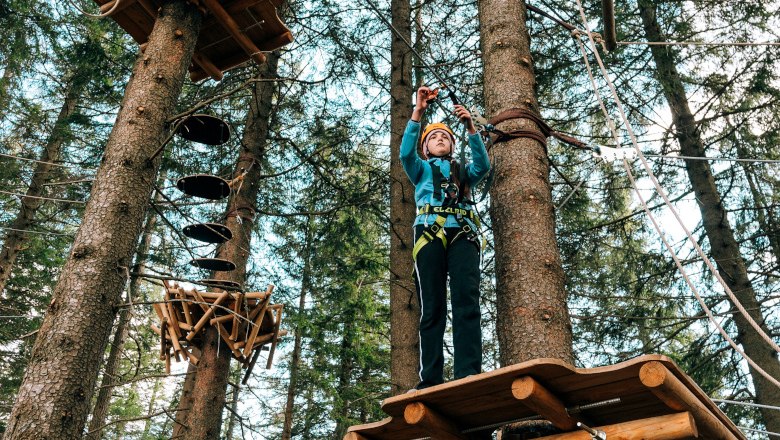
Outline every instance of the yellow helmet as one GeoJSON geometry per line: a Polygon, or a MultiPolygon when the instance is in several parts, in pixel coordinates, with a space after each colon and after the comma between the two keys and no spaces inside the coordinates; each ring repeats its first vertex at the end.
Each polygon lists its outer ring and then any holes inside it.
{"type": "Polygon", "coordinates": [[[434,131],[437,130],[442,130],[446,132],[449,136],[451,140],[452,144],[450,153],[452,153],[452,149],[455,145],[455,139],[454,132],[446,124],[439,122],[435,123],[431,123],[426,126],[420,138],[420,144],[422,147],[423,153],[427,159],[428,155],[428,151],[426,143],[426,137],[434,131]]]}

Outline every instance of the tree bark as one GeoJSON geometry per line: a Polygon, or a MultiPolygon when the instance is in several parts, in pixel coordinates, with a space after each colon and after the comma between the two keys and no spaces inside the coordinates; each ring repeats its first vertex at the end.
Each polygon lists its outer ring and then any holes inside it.
{"type": "Polygon", "coordinates": [[[194,48],[201,20],[199,11],[184,0],[164,1],[144,54],[139,57],[106,148],[83,219],[72,248],[53,293],[53,297],[36,340],[31,358],[13,408],[4,439],[73,439],[82,436],[99,367],[125,283],[125,277],[142,225],[160,160],[148,160],[164,139],[166,120],[175,106],[194,48]]]}
{"type": "MultiPolygon", "coordinates": [[[[129,329],[129,324],[133,314],[131,308],[125,307],[121,309],[109,352],[104,362],[103,375],[99,387],[88,428],[89,434],[85,435],[88,440],[100,440],[102,429],[109,411],[111,398],[113,390],[118,381],[116,376],[120,358],[129,329]]],[[[156,223],[157,217],[150,213],[147,217],[136,255],[134,267],[134,272],[143,273],[152,242],[152,231],[156,223]]],[[[127,293],[128,302],[131,302],[137,298],[141,277],[133,277],[130,282],[127,293]]]]}
{"type": "MultiPolygon", "coordinates": [[[[737,298],[752,317],[766,333],[770,334],[763,318],[747,269],[718,191],[708,161],[700,160],[686,160],[686,170],[698,203],[705,232],[709,241],[711,254],[717,264],[718,272],[737,298]]],[[[688,156],[705,157],[705,149],[697,123],[691,111],[684,86],[676,67],[672,48],[667,46],[650,46],[651,53],[656,66],[656,74],[669,105],[682,155],[688,156]]],[[[775,352],[752,327],[743,315],[736,313],[733,318],[739,332],[736,340],[741,343],[746,354],[760,367],[774,377],[780,379],[780,363],[775,352]]],[[[756,403],[780,407],[780,390],[760,374],[749,368],[756,392],[756,403]]],[[[651,1],[639,0],[639,8],[647,40],[655,42],[665,41],[656,17],[656,8],[651,1]]],[[[780,432],[780,417],[770,409],[760,409],[767,431],[780,432]]]]}
{"type": "MultiPolygon", "coordinates": [[[[404,173],[400,160],[400,144],[412,107],[413,86],[412,81],[412,59],[410,50],[399,36],[394,33],[391,43],[391,102],[390,217],[390,293],[391,323],[391,394],[396,395],[416,386],[420,379],[418,371],[419,357],[418,339],[419,305],[411,275],[413,270],[412,249],[412,226],[416,214],[415,210],[414,187],[404,173]]],[[[407,41],[411,42],[410,0],[391,0],[392,24],[407,41]]]]}
{"type": "Polygon", "coordinates": [[[48,162],[55,162],[59,157],[61,149],[67,137],[67,131],[70,117],[74,114],[82,87],[81,82],[71,79],[66,86],[65,100],[59,112],[51,133],[35,167],[29,188],[26,192],[27,197],[21,199],[21,207],[16,217],[10,225],[0,252],[0,293],[3,292],[10,277],[17,257],[27,234],[23,231],[29,229],[34,222],[34,217],[38,209],[45,201],[34,197],[39,197],[43,195],[44,184],[49,180],[54,167],[48,162]]]}
{"type": "MultiPolygon", "coordinates": [[[[242,182],[235,188],[228,201],[225,224],[231,230],[233,238],[217,248],[216,257],[232,261],[237,266],[235,271],[215,273],[215,279],[234,281],[243,284],[246,278],[246,265],[248,260],[255,213],[255,205],[259,189],[262,161],[265,153],[272,109],[272,98],[276,83],[260,81],[255,83],[242,141],[242,147],[235,167],[234,176],[238,176],[245,172],[242,182]]],[[[221,421],[230,369],[231,352],[227,346],[223,343],[216,327],[209,326],[204,329],[205,334],[200,360],[194,374],[188,375],[184,386],[188,386],[186,381],[194,381],[190,399],[181,399],[179,404],[190,408],[185,417],[174,429],[174,438],[219,439],[221,421]]],[[[259,77],[269,79],[275,78],[279,55],[276,51],[268,55],[266,64],[261,67],[259,77]]]]}
{"type": "MultiPolygon", "coordinates": [[[[497,292],[497,330],[500,352],[500,363],[504,366],[539,357],[559,358],[569,363],[573,362],[571,325],[566,303],[565,280],[555,236],[554,210],[549,179],[549,162],[545,147],[533,139],[520,138],[494,145],[491,151],[495,168],[491,196],[490,214],[494,231],[497,292]]],[[[519,0],[486,0],[479,2],[480,32],[484,64],[484,96],[487,114],[494,115],[510,108],[522,108],[535,112],[539,110],[534,90],[535,82],[527,29],[525,3],[519,0]]],[[[531,120],[518,119],[501,122],[497,128],[506,131],[520,128],[538,129],[531,120]]]]}
{"type": "Polygon", "coordinates": [[[354,342],[355,336],[355,318],[354,306],[350,304],[351,298],[346,306],[344,325],[339,352],[338,388],[339,392],[334,403],[334,418],[336,422],[333,439],[342,439],[346,434],[349,424],[348,420],[350,407],[348,397],[352,394],[347,392],[355,366],[353,355],[354,342]]]}
{"type": "MultiPolygon", "coordinates": [[[[290,366],[290,379],[287,392],[284,414],[284,420],[281,440],[290,440],[292,435],[292,429],[294,412],[295,396],[297,391],[298,379],[300,368],[303,333],[304,327],[299,325],[295,330],[294,344],[290,366]]],[[[298,313],[299,317],[305,315],[307,295],[311,287],[311,259],[312,251],[311,246],[313,238],[313,216],[309,214],[306,230],[303,255],[304,263],[301,279],[301,286],[298,309],[298,313]]]]}

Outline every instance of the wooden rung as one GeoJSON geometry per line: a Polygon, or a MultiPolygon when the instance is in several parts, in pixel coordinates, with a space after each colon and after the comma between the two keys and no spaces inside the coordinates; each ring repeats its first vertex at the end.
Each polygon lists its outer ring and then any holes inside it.
{"type": "Polygon", "coordinates": [[[180,329],[182,329],[188,331],[192,331],[194,328],[194,326],[185,323],[179,322],[178,324],[180,329]]]}
{"type": "MultiPolygon", "coordinates": [[[[692,438],[698,437],[698,431],[692,415],[688,412],[682,412],[662,416],[643,419],[593,428],[605,432],[607,439],[616,438],[623,440],[672,440],[692,438]]],[[[592,436],[584,430],[542,437],[538,440],[591,440],[592,436]]]]}
{"type": "Polygon", "coordinates": [[[573,419],[568,413],[563,403],[554,395],[530,376],[524,376],[513,381],[512,386],[512,393],[515,398],[519,400],[526,406],[533,411],[551,422],[556,427],[562,430],[568,431],[576,428],[577,420],[573,419]]]}
{"type": "Polygon", "coordinates": [[[268,305],[269,299],[266,299],[262,304],[262,306],[258,306],[255,310],[257,312],[259,308],[259,313],[253,318],[250,312],[250,319],[253,323],[250,333],[249,337],[247,339],[247,343],[244,348],[243,353],[244,357],[249,357],[249,354],[253,348],[254,342],[259,332],[265,311],[268,305]]]}
{"type": "Polygon", "coordinates": [[[219,317],[213,318],[208,322],[212,325],[216,325],[218,323],[225,323],[231,321],[235,315],[229,314],[228,315],[224,315],[219,317]]]}
{"type": "Polygon", "coordinates": [[[690,411],[693,416],[698,423],[698,427],[704,438],[713,439],[736,439],[733,433],[701,403],[699,399],[672,373],[661,362],[653,361],[645,364],[640,368],[639,376],[641,383],[670,408],[676,411],[690,411]]]}
{"type": "Polygon", "coordinates": [[[414,402],[407,405],[404,410],[404,420],[411,425],[416,425],[424,429],[433,438],[440,440],[464,440],[470,438],[466,435],[461,433],[457,426],[420,402],[414,402]]]}
{"type": "Polygon", "coordinates": [[[367,437],[363,436],[358,433],[354,432],[348,432],[343,438],[343,440],[369,440],[367,437]]]}
{"type": "Polygon", "coordinates": [[[211,12],[218,23],[230,34],[233,39],[256,63],[261,64],[265,63],[266,57],[248,37],[240,30],[238,25],[217,0],[201,0],[203,5],[211,12]]]}

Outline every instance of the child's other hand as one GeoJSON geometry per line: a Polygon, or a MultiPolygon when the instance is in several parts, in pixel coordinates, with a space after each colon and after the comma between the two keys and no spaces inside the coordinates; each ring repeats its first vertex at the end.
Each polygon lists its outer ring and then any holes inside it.
{"type": "Polygon", "coordinates": [[[453,112],[459,120],[463,122],[466,126],[470,134],[473,134],[476,130],[472,117],[469,111],[462,105],[456,104],[453,112]]]}
{"type": "Polygon", "coordinates": [[[426,86],[421,86],[417,91],[415,107],[416,110],[422,110],[422,111],[426,110],[429,104],[428,100],[428,96],[432,93],[432,89],[426,86]]]}

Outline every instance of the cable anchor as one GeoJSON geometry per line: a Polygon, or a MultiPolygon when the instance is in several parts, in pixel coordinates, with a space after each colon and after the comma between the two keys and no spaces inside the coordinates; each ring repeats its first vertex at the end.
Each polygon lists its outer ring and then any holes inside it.
{"type": "Polygon", "coordinates": [[[587,432],[591,435],[591,440],[607,440],[606,432],[588,427],[588,426],[578,421],[576,426],[587,432]]]}
{"type": "Polygon", "coordinates": [[[633,148],[615,148],[597,145],[592,147],[593,153],[592,152],[593,157],[598,158],[610,163],[615,161],[624,159],[629,160],[633,160],[637,158],[637,151],[633,148]]]}

